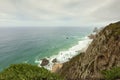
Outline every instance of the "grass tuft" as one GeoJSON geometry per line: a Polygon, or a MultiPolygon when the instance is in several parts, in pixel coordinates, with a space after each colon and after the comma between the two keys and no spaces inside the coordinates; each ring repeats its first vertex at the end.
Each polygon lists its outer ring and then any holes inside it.
{"type": "Polygon", "coordinates": [[[105,79],[107,80],[111,80],[120,79],[120,67],[115,67],[109,70],[106,70],[102,71],[102,73],[105,79]]]}

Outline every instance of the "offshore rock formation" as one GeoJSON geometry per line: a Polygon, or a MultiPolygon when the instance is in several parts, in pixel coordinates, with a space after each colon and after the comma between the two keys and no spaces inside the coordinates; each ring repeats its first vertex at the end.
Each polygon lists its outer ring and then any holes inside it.
{"type": "Polygon", "coordinates": [[[112,67],[116,67],[116,66],[120,67],[120,22],[116,22],[118,23],[111,24],[107,26],[97,34],[93,41],[89,46],[85,53],[82,53],[78,55],[73,58],[68,62],[64,63],[62,68],[61,69],[58,73],[65,77],[68,80],[98,80],[103,79],[103,77],[101,73],[101,71],[106,70],[108,70],[112,68],[112,67]]]}
{"type": "Polygon", "coordinates": [[[48,61],[45,57],[43,60],[42,58],[42,63],[39,65],[44,66],[45,66],[49,64],[49,59],[48,61]]]}

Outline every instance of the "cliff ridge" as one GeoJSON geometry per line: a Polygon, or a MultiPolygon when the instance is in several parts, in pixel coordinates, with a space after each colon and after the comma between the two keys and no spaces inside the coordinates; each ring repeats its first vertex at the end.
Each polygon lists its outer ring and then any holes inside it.
{"type": "Polygon", "coordinates": [[[103,74],[102,76],[101,71],[105,70],[109,70],[114,67],[120,67],[120,22],[116,22],[118,23],[114,23],[110,24],[100,31],[93,40],[91,44],[89,46],[85,53],[82,53],[76,56],[68,62],[64,63],[63,66],[59,72],[62,76],[63,76],[68,80],[73,80],[86,79],[84,80],[88,79],[95,80],[104,79],[103,74]]]}

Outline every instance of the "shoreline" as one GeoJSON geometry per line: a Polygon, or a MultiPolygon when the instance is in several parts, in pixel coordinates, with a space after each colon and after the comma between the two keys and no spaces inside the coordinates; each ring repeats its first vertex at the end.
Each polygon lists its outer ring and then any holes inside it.
{"type": "Polygon", "coordinates": [[[88,37],[83,37],[85,38],[81,38],[83,39],[77,42],[79,43],[73,46],[67,50],[63,51],[61,51],[56,55],[54,55],[48,58],[48,57],[43,58],[47,60],[48,60],[48,64],[44,65],[46,66],[41,66],[41,64],[43,60],[36,61],[40,64],[38,64],[39,67],[43,67],[51,71],[51,72],[55,72],[56,71],[63,66],[62,65],[62,64],[68,61],[75,56],[82,52],[85,52],[87,48],[92,41],[93,40],[88,37]],[[52,61],[55,60],[55,62],[52,61]]]}

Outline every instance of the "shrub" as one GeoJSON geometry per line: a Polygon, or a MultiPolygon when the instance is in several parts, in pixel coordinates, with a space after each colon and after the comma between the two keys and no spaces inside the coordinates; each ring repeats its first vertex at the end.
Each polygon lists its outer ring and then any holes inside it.
{"type": "Polygon", "coordinates": [[[0,73],[0,80],[64,80],[62,79],[61,79],[59,75],[52,73],[44,68],[41,68],[33,65],[27,64],[15,64],[13,65],[12,65],[0,73]]]}
{"type": "Polygon", "coordinates": [[[119,78],[120,80],[120,67],[115,67],[109,70],[106,70],[102,71],[102,73],[106,80],[114,80],[119,78]]]}

